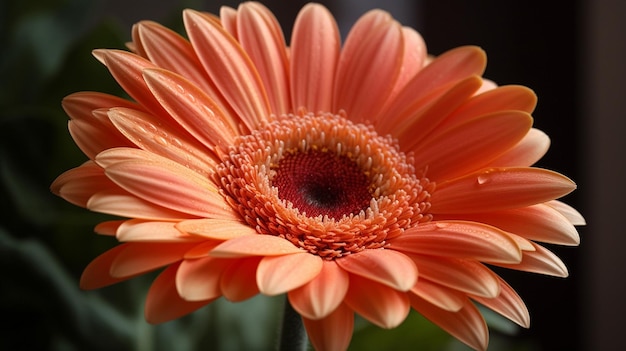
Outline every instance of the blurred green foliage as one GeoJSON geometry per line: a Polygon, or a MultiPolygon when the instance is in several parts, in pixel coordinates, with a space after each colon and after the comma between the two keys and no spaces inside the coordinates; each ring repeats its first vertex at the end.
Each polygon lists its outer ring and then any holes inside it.
{"type": "MultiPolygon", "coordinates": [[[[75,91],[93,90],[124,95],[105,69],[89,53],[96,48],[123,48],[131,28],[123,28],[115,20],[97,17],[98,1],[70,0],[0,1],[0,180],[0,264],[4,273],[0,291],[0,312],[8,326],[0,330],[0,350],[48,350],[61,351],[84,350],[267,350],[275,347],[282,297],[272,298],[260,296],[239,304],[219,301],[184,318],[157,326],[148,325],[143,318],[143,303],[153,274],[93,292],[80,291],[77,286],[80,273],[89,261],[115,244],[114,239],[95,236],[92,227],[105,217],[71,205],[51,194],[48,188],[53,179],[64,171],[77,166],[86,159],[73,143],[67,131],[67,117],[59,104],[63,97],[75,91]]],[[[358,319],[351,350],[432,350],[455,351],[468,349],[413,311],[404,324],[391,331],[382,330],[358,319]]],[[[501,318],[493,317],[492,350],[525,350],[527,345],[513,345],[507,335],[517,330],[501,318]]]]}

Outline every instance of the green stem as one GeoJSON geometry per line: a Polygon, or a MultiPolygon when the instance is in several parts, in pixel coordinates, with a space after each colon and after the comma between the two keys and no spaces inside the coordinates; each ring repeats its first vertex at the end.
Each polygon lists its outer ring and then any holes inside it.
{"type": "Polygon", "coordinates": [[[287,298],[285,298],[284,310],[283,313],[282,326],[280,338],[279,351],[303,351],[307,350],[308,340],[305,328],[301,317],[292,307],[287,298]]]}

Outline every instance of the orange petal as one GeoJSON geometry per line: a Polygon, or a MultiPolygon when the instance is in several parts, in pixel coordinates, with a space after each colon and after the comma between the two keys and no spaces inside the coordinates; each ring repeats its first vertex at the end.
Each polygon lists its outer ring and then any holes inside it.
{"type": "Polygon", "coordinates": [[[439,284],[437,284],[426,279],[421,278],[410,291],[423,299],[436,306],[447,311],[456,312],[462,308],[467,300],[466,294],[462,293],[457,290],[449,288],[439,284]]]}
{"type": "Polygon", "coordinates": [[[275,256],[301,253],[305,252],[287,240],[279,237],[268,235],[245,235],[230,239],[224,242],[211,251],[211,256],[218,257],[235,257],[258,256],[275,256]]]}
{"type": "Polygon", "coordinates": [[[338,266],[349,272],[386,285],[392,288],[402,291],[407,291],[414,286],[418,276],[418,271],[413,261],[408,257],[402,253],[392,250],[385,250],[375,249],[373,250],[364,250],[360,252],[346,256],[336,260],[338,266]]]}
{"type": "Polygon", "coordinates": [[[374,324],[382,328],[391,329],[401,324],[406,318],[410,310],[409,299],[406,293],[357,275],[350,275],[350,284],[345,299],[347,305],[360,315],[374,324]]]}
{"type": "Polygon", "coordinates": [[[559,198],[574,190],[576,186],[570,179],[556,172],[537,168],[489,168],[451,181],[438,184],[436,191],[432,194],[430,211],[435,214],[442,213],[467,213],[486,212],[528,206],[559,198]]]}
{"type": "Polygon", "coordinates": [[[215,299],[200,301],[186,301],[180,297],[176,289],[175,283],[175,277],[177,273],[178,265],[172,265],[165,270],[155,279],[148,292],[145,307],[145,319],[152,324],[156,324],[165,322],[182,317],[214,301],[215,299]]]}
{"type": "Polygon", "coordinates": [[[211,150],[218,146],[225,147],[232,145],[237,134],[235,121],[230,121],[217,104],[197,86],[181,76],[163,69],[148,69],[142,72],[147,85],[162,106],[183,128],[211,150]]]}
{"type": "Polygon", "coordinates": [[[487,297],[494,297],[498,295],[499,291],[499,281],[497,276],[490,270],[479,262],[468,260],[454,258],[436,257],[431,257],[423,255],[411,255],[411,257],[416,263],[420,272],[420,276],[436,283],[470,294],[487,297]]]}
{"type": "Polygon", "coordinates": [[[183,243],[133,243],[126,245],[124,250],[122,250],[112,262],[110,270],[111,276],[121,278],[135,275],[147,272],[178,261],[182,259],[185,252],[191,248],[195,244],[183,243]]]}
{"type": "Polygon", "coordinates": [[[307,4],[302,8],[295,21],[291,42],[290,70],[292,105],[295,111],[303,107],[312,112],[331,111],[332,103],[332,90],[340,48],[340,39],[337,25],[331,13],[324,7],[318,4],[307,4]]]}
{"type": "Polygon", "coordinates": [[[259,293],[259,289],[256,280],[256,273],[261,257],[250,257],[236,260],[229,266],[225,269],[220,279],[220,289],[224,297],[230,301],[236,302],[248,299],[259,293]]]}
{"type": "Polygon", "coordinates": [[[218,24],[208,19],[200,13],[192,10],[185,10],[183,15],[186,29],[196,53],[209,75],[235,111],[242,119],[249,130],[254,130],[265,124],[270,113],[270,109],[263,85],[253,63],[235,39],[231,36],[218,24]]]}
{"type": "Polygon", "coordinates": [[[454,221],[438,221],[421,224],[408,230],[402,235],[392,240],[389,249],[426,255],[465,258],[483,261],[509,263],[519,263],[522,258],[522,253],[515,240],[505,233],[497,228],[476,222],[454,221]]]}
{"type": "Polygon", "coordinates": [[[194,219],[180,222],[176,224],[176,228],[181,231],[190,234],[217,240],[226,240],[245,235],[254,235],[258,234],[255,229],[239,221],[216,219],[194,219]]]}
{"type": "Polygon", "coordinates": [[[411,306],[425,317],[459,340],[476,350],[481,350],[486,351],[489,341],[489,335],[488,328],[479,310],[467,299],[465,305],[459,312],[452,312],[441,309],[417,296],[410,294],[411,306]]]}
{"type": "Polygon", "coordinates": [[[532,127],[528,132],[526,136],[513,147],[495,159],[489,162],[489,166],[494,167],[499,167],[530,166],[534,164],[544,156],[548,150],[550,145],[550,139],[545,133],[532,127]]]}
{"type": "Polygon", "coordinates": [[[130,218],[136,218],[158,220],[170,220],[190,218],[190,215],[174,211],[161,207],[140,199],[120,189],[112,191],[102,191],[97,193],[90,197],[86,207],[92,211],[130,218]]]}
{"type": "Polygon", "coordinates": [[[562,202],[557,200],[552,200],[554,201],[549,201],[545,204],[556,210],[568,219],[572,224],[577,226],[581,226],[587,224],[584,218],[577,210],[570,206],[562,202]]]}
{"type": "Polygon", "coordinates": [[[353,332],[354,324],[354,314],[352,310],[345,305],[343,303],[324,319],[314,320],[303,318],[303,322],[307,332],[309,339],[315,350],[320,351],[325,351],[344,350],[348,349],[353,332]]]}
{"type": "Polygon", "coordinates": [[[239,42],[254,64],[268,94],[271,111],[276,114],[283,114],[291,112],[289,92],[289,74],[288,70],[289,64],[286,49],[286,44],[280,24],[273,14],[262,4],[254,2],[240,3],[237,13],[237,32],[239,42]]]}
{"type": "Polygon", "coordinates": [[[367,121],[369,116],[374,115],[382,108],[393,89],[399,74],[404,52],[403,34],[401,25],[392,19],[388,13],[380,10],[372,10],[365,14],[355,23],[347,37],[340,55],[334,89],[333,111],[346,110],[349,119],[358,122],[367,121]]]}
{"type": "Polygon", "coordinates": [[[569,274],[567,268],[560,258],[544,247],[534,243],[535,251],[524,251],[522,261],[518,264],[503,264],[495,263],[495,265],[517,270],[542,274],[566,278],[569,274]]]}
{"type": "Polygon", "coordinates": [[[302,253],[264,257],[259,264],[256,274],[256,279],[259,289],[263,294],[272,296],[284,293],[301,286],[309,282],[319,274],[322,268],[322,259],[318,256],[300,252],[302,253]]]}
{"type": "Polygon", "coordinates": [[[116,147],[133,146],[130,142],[123,137],[117,130],[102,128],[102,126],[83,120],[72,120],[68,122],[68,129],[72,138],[76,144],[85,155],[91,159],[94,159],[98,153],[107,149],[116,147]]]}
{"type": "Polygon", "coordinates": [[[505,111],[479,117],[458,125],[434,137],[429,137],[412,150],[415,156],[415,163],[416,169],[428,169],[428,178],[434,181],[452,179],[483,167],[519,142],[525,136],[532,126],[532,117],[525,112],[515,111],[505,111]]]}
{"type": "Polygon", "coordinates": [[[168,222],[148,221],[136,219],[131,219],[133,220],[124,221],[117,230],[116,236],[119,241],[123,242],[127,241],[132,242],[180,242],[196,241],[200,238],[190,236],[183,233],[176,229],[176,222],[168,222]]]}
{"type": "Polygon", "coordinates": [[[105,252],[90,262],[83,272],[80,279],[80,288],[88,290],[97,289],[107,286],[132,278],[132,276],[122,277],[113,277],[110,273],[112,264],[119,254],[125,250],[128,244],[121,244],[105,252]]]}
{"type": "Polygon", "coordinates": [[[94,229],[94,232],[98,234],[110,236],[115,236],[118,229],[126,220],[111,220],[113,221],[108,221],[102,222],[96,225],[94,229]]]}
{"type": "Polygon", "coordinates": [[[209,257],[195,259],[184,259],[181,263],[175,278],[176,286],[179,295],[186,301],[199,301],[217,298],[222,295],[220,287],[220,279],[223,272],[232,262],[231,260],[209,257]]]}
{"type": "Polygon", "coordinates": [[[497,297],[488,299],[481,297],[471,297],[475,300],[485,306],[499,313],[512,321],[525,328],[530,327],[530,316],[527,307],[519,296],[504,280],[500,279],[500,293],[497,297]]]}
{"type": "Polygon", "coordinates": [[[224,200],[213,183],[192,170],[173,162],[158,162],[139,160],[131,160],[117,163],[107,166],[105,170],[106,175],[121,187],[133,194],[145,200],[163,207],[195,216],[213,218],[235,218],[233,210],[224,200]]]}
{"type": "Polygon", "coordinates": [[[323,265],[321,271],[316,277],[306,284],[298,288],[289,291],[288,295],[289,301],[295,310],[305,318],[313,320],[317,320],[328,317],[342,302],[348,289],[349,279],[348,273],[338,267],[335,261],[323,261],[323,265]]]}
{"type": "Polygon", "coordinates": [[[109,190],[117,188],[104,174],[104,170],[93,162],[89,161],[81,166],[71,169],[63,173],[55,179],[51,186],[51,191],[55,194],[61,197],[67,201],[77,206],[86,207],[90,198],[96,193],[105,190],[109,190]]]}
{"type": "Polygon", "coordinates": [[[235,38],[238,38],[237,31],[237,11],[233,8],[226,6],[221,6],[219,15],[221,24],[228,33],[235,38]]]}

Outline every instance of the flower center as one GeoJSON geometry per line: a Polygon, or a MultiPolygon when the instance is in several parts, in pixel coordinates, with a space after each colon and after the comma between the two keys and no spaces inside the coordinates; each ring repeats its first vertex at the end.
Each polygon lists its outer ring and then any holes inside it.
{"type": "Polygon", "coordinates": [[[389,240],[400,235],[407,229],[432,219],[428,213],[430,193],[434,190],[434,184],[423,177],[418,177],[409,159],[399,151],[395,141],[377,135],[371,127],[350,122],[343,115],[321,114],[323,115],[302,114],[279,116],[264,128],[238,138],[234,146],[221,155],[223,162],[216,167],[215,178],[227,202],[240,213],[243,220],[262,234],[278,236],[311,253],[326,259],[334,259],[367,249],[385,248],[389,240]]]}
{"type": "Polygon", "coordinates": [[[328,152],[316,151],[311,151],[286,156],[280,160],[274,178],[270,181],[278,190],[278,195],[281,199],[289,201],[302,213],[315,218],[320,215],[335,219],[339,219],[347,215],[356,214],[367,209],[372,198],[370,191],[370,183],[367,177],[359,167],[349,158],[328,152]]]}

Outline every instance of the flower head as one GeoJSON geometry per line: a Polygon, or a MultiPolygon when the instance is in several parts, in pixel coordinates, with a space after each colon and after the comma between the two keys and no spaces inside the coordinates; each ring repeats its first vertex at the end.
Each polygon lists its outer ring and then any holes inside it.
{"type": "Polygon", "coordinates": [[[498,86],[482,78],[487,58],[478,47],[460,47],[428,60],[424,42],[416,31],[402,26],[384,11],[372,10],[358,19],[342,46],[335,21],[325,8],[314,3],[304,7],[297,17],[289,46],[273,13],[253,1],[235,9],[224,7],[219,17],[190,10],[183,12],[188,40],[154,22],[141,22],[133,27],[130,51],[98,50],[94,53],[133,100],[92,92],[75,93],[64,100],[71,135],[90,160],[58,177],[51,190],[76,205],[125,218],[98,224],[96,232],[115,236],[122,244],[96,258],[85,270],[80,285],[88,289],[103,287],[165,266],[147,294],[146,319],[154,324],[181,317],[221,297],[238,302],[260,293],[268,295],[286,294],[293,308],[301,314],[312,344],[318,349],[345,349],[350,342],[355,312],[383,329],[398,326],[413,308],[474,349],[486,349],[488,339],[487,327],[474,302],[484,305],[527,328],[530,315],[517,293],[487,265],[566,277],[565,264],[537,242],[576,245],[580,242],[574,226],[585,222],[574,209],[556,200],[575,189],[573,182],[556,172],[530,167],[547,152],[549,137],[533,127],[531,113],[537,101],[533,92],[522,86],[498,86]]]}

